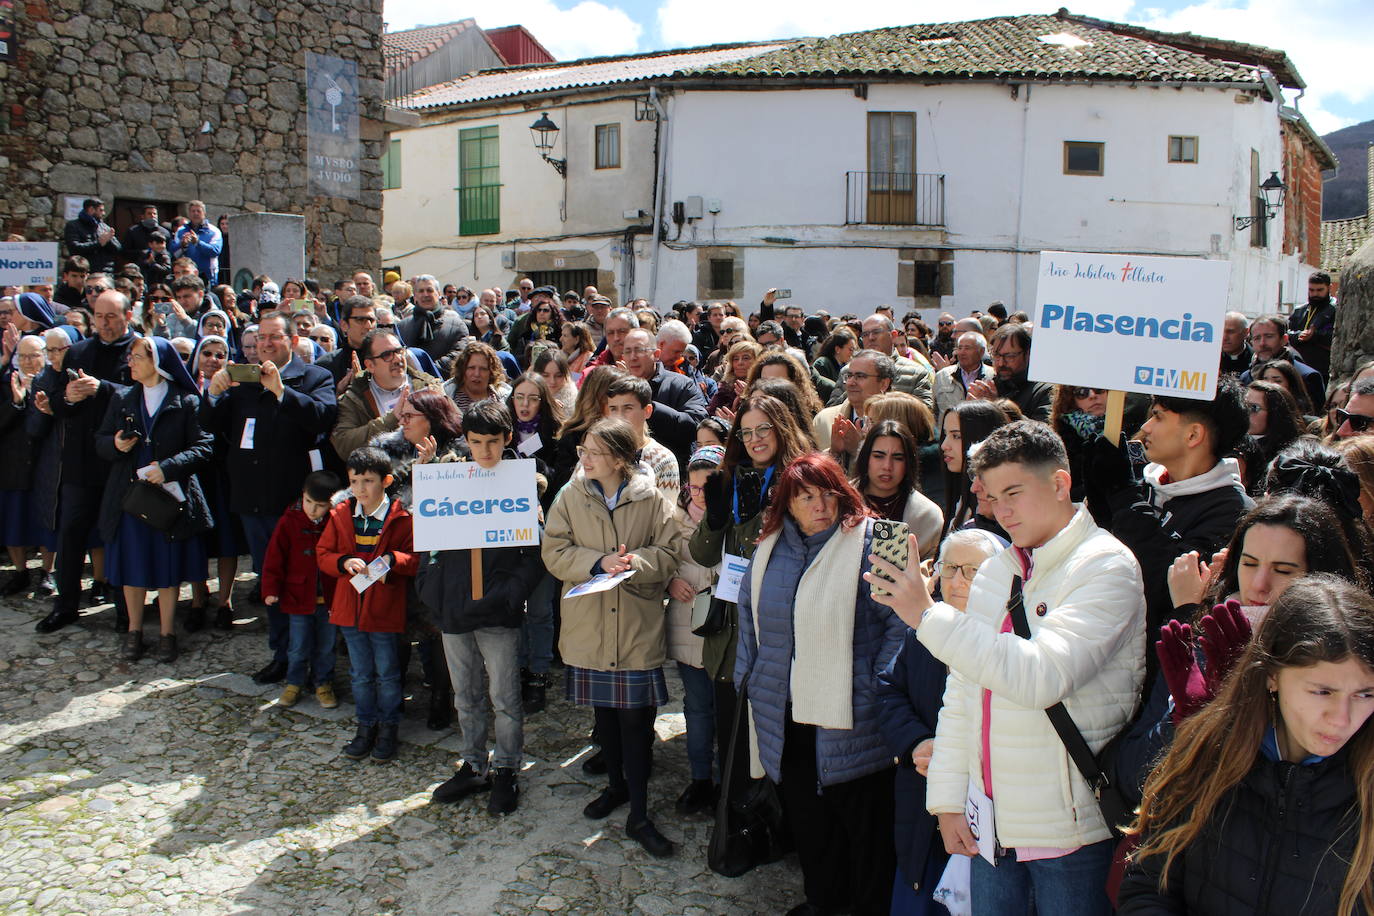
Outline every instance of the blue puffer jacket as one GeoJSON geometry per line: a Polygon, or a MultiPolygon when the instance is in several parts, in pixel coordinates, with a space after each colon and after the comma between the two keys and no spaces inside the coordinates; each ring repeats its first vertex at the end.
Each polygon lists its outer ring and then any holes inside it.
{"type": "MultiPolygon", "coordinates": [[[[751,564],[740,586],[739,633],[735,670],[736,687],[748,679],[749,699],[758,736],[760,759],[769,778],[779,782],[789,691],[794,636],[793,607],[800,578],[835,531],[835,527],[806,538],[788,516],[764,571],[751,564]],[[751,585],[753,576],[763,574],[759,612],[753,611],[751,585]],[[761,621],[759,638],[755,634],[755,619],[761,621]]],[[[816,728],[817,771],[822,787],[851,781],[893,766],[893,757],[878,726],[880,708],[877,693],[877,674],[885,668],[901,646],[907,626],[887,608],[874,602],[861,574],[868,569],[871,520],[864,535],[864,562],[852,574],[860,580],[854,609],[852,702],[854,727],[847,730],[816,728]]]]}

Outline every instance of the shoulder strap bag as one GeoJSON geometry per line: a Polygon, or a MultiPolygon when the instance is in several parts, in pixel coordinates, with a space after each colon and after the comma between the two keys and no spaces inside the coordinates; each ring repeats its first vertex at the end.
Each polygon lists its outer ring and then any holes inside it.
{"type": "MultiPolygon", "coordinates": [[[[1057,703],[1044,710],[1064,746],[1083,778],[1093,790],[1103,817],[1114,837],[1121,838],[1123,829],[1133,818],[1133,807],[1127,802],[1120,789],[1106,773],[1062,703],[1057,703]]],[[[1029,640],[1031,636],[1023,600],[1023,579],[1018,575],[1014,580],[1007,606],[1016,636],[1029,640]]]]}

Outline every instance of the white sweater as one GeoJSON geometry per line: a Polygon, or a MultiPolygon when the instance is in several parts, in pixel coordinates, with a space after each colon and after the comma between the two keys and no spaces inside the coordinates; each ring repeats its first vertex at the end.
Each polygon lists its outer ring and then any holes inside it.
{"type": "Polygon", "coordinates": [[[1110,837],[1092,791],[1077,770],[1043,710],[1062,701],[1092,750],[1097,753],[1131,719],[1143,681],[1145,664],[1145,605],[1140,568],[1131,552],[1114,537],[1097,527],[1081,505],[1068,526],[1033,554],[1033,574],[1023,592],[1031,640],[1000,631],[1013,579],[1021,570],[1013,549],[984,562],[973,582],[966,615],[941,602],[927,612],[918,630],[921,642],[952,670],[939,718],[927,789],[927,808],[934,814],[963,812],[970,776],[981,782],[982,688],[992,690],[990,747],[996,832],[1002,846],[1073,848],[1110,837]]]}

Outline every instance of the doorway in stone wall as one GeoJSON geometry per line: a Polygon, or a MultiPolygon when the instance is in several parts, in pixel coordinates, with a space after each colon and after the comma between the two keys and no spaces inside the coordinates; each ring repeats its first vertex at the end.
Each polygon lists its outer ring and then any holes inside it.
{"type": "MultiPolygon", "coordinates": [[[[142,198],[125,198],[115,197],[111,213],[107,213],[107,222],[115,228],[117,238],[122,244],[129,229],[141,220],[143,208],[148,205],[156,206],[158,210],[158,221],[165,229],[174,217],[178,215],[183,202],[146,199],[142,198]]],[[[141,252],[122,252],[123,259],[127,262],[135,261],[141,252]]]]}

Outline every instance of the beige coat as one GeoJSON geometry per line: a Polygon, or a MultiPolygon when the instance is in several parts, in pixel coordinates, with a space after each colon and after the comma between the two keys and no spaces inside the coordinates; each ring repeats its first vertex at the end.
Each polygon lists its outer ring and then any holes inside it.
{"type": "MultiPolygon", "coordinates": [[[[698,668],[703,667],[703,638],[692,633],[691,622],[693,603],[680,601],[670,596],[667,613],[667,655],[673,660],[698,668]]],[[[684,535],[680,564],[676,576],[685,580],[698,592],[709,589],[713,586],[718,566],[709,568],[701,566],[694,561],[688,548],[688,542],[700,523],[692,521],[684,509],[678,509],[678,516],[684,535]]]]}
{"type": "Polygon", "coordinates": [[[610,590],[561,600],[562,626],[558,649],[568,665],[601,671],[648,670],[662,666],[666,659],[664,599],[668,582],[677,573],[686,538],[674,504],[645,473],[636,473],[625,485],[614,510],[608,510],[604,497],[586,477],[573,479],[560,492],[550,510],[542,547],[542,557],[549,572],[563,583],[562,593],[591,577],[600,559],[624,544],[633,557],[634,576],[610,590]]]}

